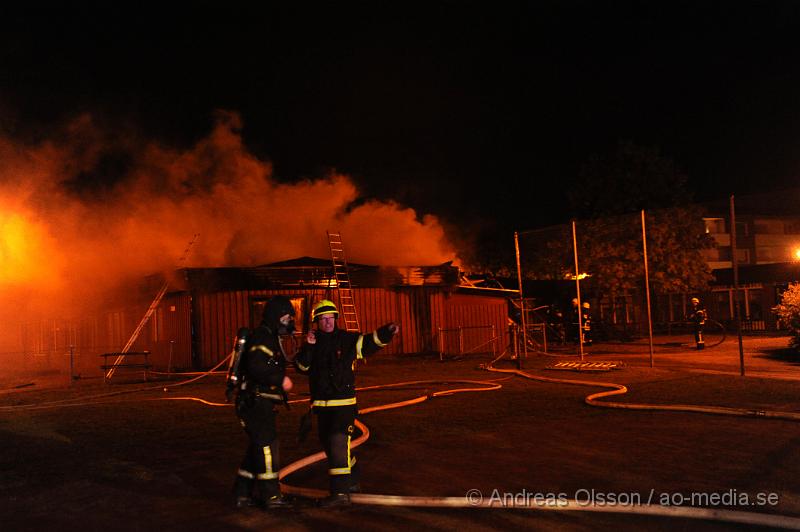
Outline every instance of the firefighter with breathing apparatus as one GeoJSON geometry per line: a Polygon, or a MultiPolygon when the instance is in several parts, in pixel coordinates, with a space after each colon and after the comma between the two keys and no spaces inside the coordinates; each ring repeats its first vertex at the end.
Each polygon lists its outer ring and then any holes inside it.
{"type": "Polygon", "coordinates": [[[236,413],[248,437],[248,445],[234,484],[236,507],[259,506],[265,508],[277,508],[289,506],[290,502],[281,495],[278,479],[280,460],[278,436],[276,426],[277,404],[286,403],[286,393],[292,388],[292,382],[286,375],[286,355],[280,340],[281,335],[290,334],[294,329],[294,309],[288,297],[278,295],[273,297],[267,302],[260,325],[252,331],[244,327],[239,331],[229,367],[226,396],[229,402],[235,393],[236,413]]]}
{"type": "Polygon", "coordinates": [[[697,350],[701,350],[705,348],[705,342],[703,336],[705,326],[708,316],[706,309],[701,304],[699,298],[693,297],[690,302],[692,307],[689,313],[688,320],[692,325],[697,350]]]}
{"type": "Polygon", "coordinates": [[[385,347],[400,330],[396,323],[389,323],[369,333],[354,332],[338,329],[336,322],[339,312],[331,300],[321,300],[312,308],[312,319],[317,325],[316,330],[309,331],[305,343],[294,360],[297,369],[309,376],[312,410],[317,417],[319,438],[328,459],[330,495],[320,501],[320,506],[344,506],[350,504],[350,493],[359,491],[359,467],[351,451],[351,443],[357,412],[354,371],[357,360],[374,353],[385,347]]]}

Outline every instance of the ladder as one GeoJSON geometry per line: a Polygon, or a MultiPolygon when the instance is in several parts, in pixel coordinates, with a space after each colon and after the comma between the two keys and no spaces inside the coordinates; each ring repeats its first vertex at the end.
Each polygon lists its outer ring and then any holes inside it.
{"type": "Polygon", "coordinates": [[[347,265],[342,238],[340,233],[327,231],[328,240],[330,249],[333,268],[333,278],[335,281],[340,311],[339,316],[343,320],[345,330],[359,332],[360,328],[347,265]]]}
{"type": "MultiPolygon", "coordinates": [[[[142,330],[157,309],[167,291],[169,284],[169,279],[163,283],[146,312],[129,339],[112,365],[105,375],[105,380],[110,379],[113,375],[117,366],[122,363],[125,357],[134,343],[138,338],[142,330]]],[[[177,264],[180,266],[186,258],[192,246],[198,238],[199,234],[195,234],[187,246],[177,264]]]]}

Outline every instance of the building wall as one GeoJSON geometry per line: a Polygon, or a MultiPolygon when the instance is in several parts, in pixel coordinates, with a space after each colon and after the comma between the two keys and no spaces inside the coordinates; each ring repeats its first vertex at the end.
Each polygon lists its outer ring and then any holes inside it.
{"type": "Polygon", "coordinates": [[[208,368],[216,366],[230,354],[238,329],[242,327],[255,327],[261,317],[254,317],[252,307],[254,299],[264,299],[279,294],[291,297],[303,295],[303,291],[291,291],[281,290],[271,291],[259,290],[257,291],[231,291],[195,294],[192,298],[192,326],[193,330],[192,363],[195,368],[208,368]]]}
{"type": "MultiPolygon", "coordinates": [[[[776,315],[770,310],[780,302],[781,283],[752,283],[740,285],[739,305],[743,331],[765,331],[776,330],[778,326],[776,315]]],[[[721,286],[714,288],[711,294],[707,294],[707,307],[710,318],[720,322],[730,331],[735,331],[735,301],[733,287],[721,286]]]]}
{"type": "MultiPolygon", "coordinates": [[[[750,264],[765,264],[797,260],[796,254],[800,248],[800,218],[795,216],[775,217],[746,215],[737,217],[737,263],[741,265],[750,264]]],[[[731,267],[731,237],[728,224],[725,218],[704,218],[707,232],[715,239],[717,247],[702,252],[711,269],[731,267]]]]}
{"type": "MultiPolygon", "coordinates": [[[[69,370],[71,357],[73,374],[85,377],[101,376],[102,353],[121,352],[142,320],[149,307],[149,302],[112,309],[74,319],[44,320],[23,324],[21,328],[21,344],[23,365],[30,369],[54,369],[65,372],[69,370]]],[[[158,369],[191,367],[191,356],[190,299],[188,294],[178,293],[165,296],[139,334],[129,351],[149,351],[148,361],[158,369]]]]}
{"type": "MultiPolygon", "coordinates": [[[[165,295],[129,351],[150,351],[149,361],[157,371],[213,368],[229,356],[239,327],[255,327],[261,319],[261,304],[273,295],[281,294],[301,300],[303,310],[297,320],[296,347],[310,326],[308,314],[312,303],[326,296],[323,291],[310,289],[224,291],[209,293],[176,293],[165,295]]],[[[456,294],[439,288],[418,286],[394,289],[372,288],[354,288],[353,293],[362,332],[368,332],[391,321],[399,322],[401,334],[383,350],[387,354],[438,352],[442,346],[448,351],[492,352],[492,345],[484,345],[495,334],[499,337],[495,346],[499,350],[508,343],[506,327],[507,313],[506,299],[502,297],[456,294]]],[[[76,320],[44,320],[23,326],[20,331],[24,362],[29,368],[69,370],[71,354],[74,373],[86,376],[101,376],[102,353],[121,352],[150,306],[143,303],[99,313],[76,320]]]]}
{"type": "Polygon", "coordinates": [[[192,332],[190,317],[191,299],[188,293],[181,293],[167,296],[158,307],[148,326],[148,340],[143,348],[151,352],[150,359],[156,369],[174,369],[191,368],[191,336],[192,332]]]}
{"type": "MultiPolygon", "coordinates": [[[[400,335],[382,351],[387,354],[405,354],[437,351],[441,343],[440,337],[450,333],[439,329],[455,329],[461,326],[465,345],[474,346],[480,343],[494,326],[498,339],[498,347],[507,345],[507,304],[505,298],[456,294],[451,294],[438,288],[424,287],[405,287],[394,290],[379,288],[354,288],[353,293],[362,332],[368,332],[393,320],[400,324],[400,335]]],[[[253,301],[281,294],[293,298],[306,298],[306,310],[323,295],[318,291],[299,289],[295,290],[243,291],[197,294],[193,297],[194,351],[194,367],[207,368],[215,366],[230,353],[236,332],[240,326],[256,326],[261,317],[253,315],[253,301]]],[[[300,342],[308,325],[306,316],[296,319],[298,327],[297,338],[300,342]]],[[[491,345],[485,351],[491,351],[491,345]]]]}
{"type": "Polygon", "coordinates": [[[506,298],[455,294],[442,300],[442,305],[432,323],[434,349],[449,354],[485,353],[504,350],[509,341],[507,328],[508,314],[508,303],[506,298]]]}

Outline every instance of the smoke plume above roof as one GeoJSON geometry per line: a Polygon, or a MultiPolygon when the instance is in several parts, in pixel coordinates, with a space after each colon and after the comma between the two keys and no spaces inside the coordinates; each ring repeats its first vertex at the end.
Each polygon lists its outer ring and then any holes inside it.
{"type": "Polygon", "coordinates": [[[91,116],[81,116],[51,138],[28,144],[0,136],[0,295],[0,319],[22,315],[78,312],[82,305],[121,283],[179,267],[251,266],[308,255],[324,258],[329,255],[325,230],[342,232],[349,261],[380,265],[435,265],[458,258],[438,220],[430,215],[420,220],[414,211],[391,201],[363,200],[350,177],[334,173],[295,183],[280,183],[274,178],[272,166],[247,151],[240,133],[242,125],[236,113],[219,112],[214,129],[189,149],[180,150],[97,127],[91,116]],[[194,236],[198,235],[182,263],[180,259],[194,236]]]}

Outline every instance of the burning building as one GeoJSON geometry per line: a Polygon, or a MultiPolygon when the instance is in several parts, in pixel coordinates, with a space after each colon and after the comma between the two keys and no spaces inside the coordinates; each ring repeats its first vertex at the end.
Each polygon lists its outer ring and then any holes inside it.
{"type": "Polygon", "coordinates": [[[155,366],[205,368],[226,355],[237,327],[255,324],[259,302],[278,292],[292,296],[305,311],[311,299],[324,294],[318,279],[331,264],[326,261],[286,262],[287,257],[326,256],[325,229],[334,226],[348,235],[354,261],[381,266],[353,268],[353,286],[363,328],[374,327],[375,321],[395,319],[404,327],[403,340],[391,349],[403,354],[437,348],[436,330],[466,317],[443,318],[464,294],[458,286],[455,266],[392,268],[391,264],[440,264],[458,255],[435,216],[422,215],[393,201],[363,198],[353,180],[332,170],[327,175],[285,182],[274,178],[272,164],[248,152],[240,135],[242,125],[236,113],[220,112],[211,133],[189,148],[166,146],[117,131],[110,133],[97,126],[90,115],[79,117],[54,138],[26,144],[0,134],[0,207],[0,366],[4,372],[66,365],[70,354],[77,360],[76,371],[84,374],[99,373],[97,354],[122,350],[168,276],[170,286],[131,349],[151,351],[155,366]],[[176,257],[191,236],[200,234],[186,261],[175,263],[176,257]],[[151,276],[143,286],[139,281],[151,272],[173,272],[151,276]],[[440,271],[438,280],[424,272],[440,271]]]}
{"type": "MultiPolygon", "coordinates": [[[[311,326],[309,318],[311,305],[318,299],[329,298],[338,301],[330,260],[303,257],[254,267],[184,268],[177,270],[166,291],[132,345],[131,351],[150,351],[150,361],[156,369],[209,369],[223,361],[229,354],[239,326],[255,327],[260,320],[263,305],[271,296],[279,294],[290,297],[297,310],[298,340],[311,326]]],[[[402,327],[399,339],[386,348],[385,353],[399,355],[442,352],[451,354],[492,353],[507,346],[508,298],[517,291],[461,286],[458,269],[449,262],[433,266],[379,266],[349,264],[352,292],[361,331],[369,331],[389,321],[396,321],[402,327]]],[[[76,373],[99,376],[100,353],[120,350],[154,302],[152,296],[163,281],[162,276],[152,276],[138,292],[129,292],[130,299],[111,304],[95,314],[76,321],[44,320],[27,326],[22,335],[25,352],[34,357],[42,353],[73,353],[76,373]]]]}

